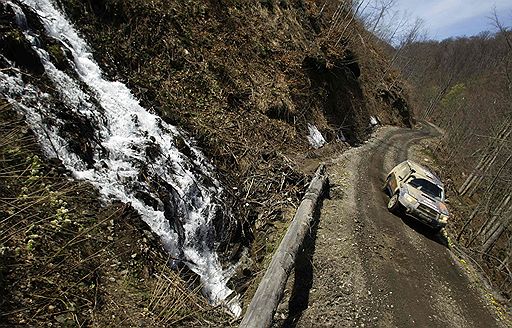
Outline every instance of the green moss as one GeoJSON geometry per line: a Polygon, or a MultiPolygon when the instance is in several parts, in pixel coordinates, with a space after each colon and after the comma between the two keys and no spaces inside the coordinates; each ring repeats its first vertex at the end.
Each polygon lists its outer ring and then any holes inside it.
{"type": "Polygon", "coordinates": [[[24,36],[21,31],[13,29],[6,33],[6,35],[5,35],[8,40],[14,41],[19,44],[20,44],[23,42],[24,38],[24,36]]]}
{"type": "Polygon", "coordinates": [[[48,46],[47,50],[50,55],[56,62],[57,65],[60,66],[64,64],[67,58],[66,57],[60,46],[56,44],[51,44],[53,45],[48,46]]]}

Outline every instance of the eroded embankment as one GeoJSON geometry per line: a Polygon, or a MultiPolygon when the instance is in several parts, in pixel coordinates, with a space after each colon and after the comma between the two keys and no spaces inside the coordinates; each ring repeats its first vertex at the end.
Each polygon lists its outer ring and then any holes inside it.
{"type": "Polygon", "coordinates": [[[328,142],[336,143],[342,139],[356,145],[368,136],[371,115],[383,122],[410,125],[411,118],[406,99],[406,91],[375,40],[353,19],[347,7],[313,1],[181,1],[141,1],[105,0],[92,3],[67,0],[62,2],[63,7],[94,48],[99,63],[112,78],[125,81],[147,108],[152,108],[167,121],[175,123],[194,135],[208,157],[212,159],[219,171],[219,179],[226,187],[225,206],[233,209],[238,220],[216,220],[216,240],[226,260],[237,260],[244,246],[251,245],[256,265],[246,272],[259,272],[261,262],[267,253],[265,245],[278,239],[275,226],[287,222],[300,200],[310,173],[301,166],[303,158],[319,156],[312,152],[307,140],[309,124],[315,125],[328,142]]]}

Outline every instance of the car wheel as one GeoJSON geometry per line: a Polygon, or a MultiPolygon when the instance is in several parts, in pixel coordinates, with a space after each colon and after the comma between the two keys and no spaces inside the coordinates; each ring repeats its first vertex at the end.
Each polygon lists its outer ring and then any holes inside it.
{"type": "Polygon", "coordinates": [[[389,203],[388,201],[387,207],[389,211],[394,213],[398,212],[399,206],[400,206],[399,199],[399,195],[400,194],[396,193],[389,199],[389,203]]]}

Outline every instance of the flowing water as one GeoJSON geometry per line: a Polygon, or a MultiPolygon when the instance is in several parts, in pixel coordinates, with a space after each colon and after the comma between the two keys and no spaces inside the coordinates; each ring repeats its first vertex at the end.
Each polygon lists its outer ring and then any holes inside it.
{"type": "MultiPolygon", "coordinates": [[[[214,248],[214,232],[212,220],[223,211],[219,206],[223,191],[215,176],[213,168],[188,136],[156,115],[143,108],[124,84],[106,80],[100,68],[94,60],[91,50],[64,15],[54,5],[50,0],[22,0],[15,2],[1,0],[5,4],[9,4],[15,13],[17,24],[39,57],[45,71],[58,93],[57,105],[54,96],[43,92],[36,86],[24,82],[20,73],[14,69],[8,74],[0,71],[0,96],[7,97],[13,105],[25,115],[29,124],[38,137],[42,148],[48,157],[58,158],[73,174],[75,178],[89,181],[97,187],[105,200],[117,200],[131,204],[141,217],[161,239],[165,248],[173,258],[184,260],[190,268],[200,276],[204,292],[215,305],[224,302],[233,292],[225,285],[233,272],[233,268],[223,270],[214,248]],[[41,45],[39,31],[30,30],[23,9],[26,5],[38,14],[48,36],[58,41],[70,58],[70,72],[58,68],[50,61],[51,56],[41,45]]],[[[241,309],[235,297],[227,306],[234,315],[239,316],[241,309]]]]}

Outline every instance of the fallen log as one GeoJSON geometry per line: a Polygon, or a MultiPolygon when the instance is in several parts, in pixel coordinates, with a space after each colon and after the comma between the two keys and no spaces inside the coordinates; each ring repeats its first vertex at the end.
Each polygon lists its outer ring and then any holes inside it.
{"type": "Polygon", "coordinates": [[[282,297],[289,274],[294,265],[296,256],[301,245],[310,228],[313,221],[313,216],[317,203],[327,181],[325,173],[325,165],[321,164],[317,170],[300,205],[297,210],[292,222],[278,248],[272,258],[271,262],[256,291],[240,325],[241,328],[269,328],[272,322],[273,316],[282,297]]]}

